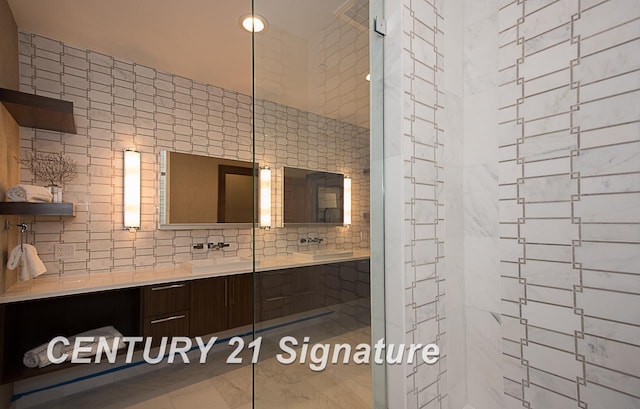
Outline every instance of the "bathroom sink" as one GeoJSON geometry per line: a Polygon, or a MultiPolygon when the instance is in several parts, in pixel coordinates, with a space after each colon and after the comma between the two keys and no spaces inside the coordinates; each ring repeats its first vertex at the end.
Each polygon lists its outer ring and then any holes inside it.
{"type": "MultiPolygon", "coordinates": [[[[253,264],[251,257],[232,256],[230,257],[223,257],[211,259],[190,260],[182,263],[182,268],[195,274],[201,274],[221,272],[244,270],[251,271],[253,264]]],[[[256,266],[259,265],[259,260],[256,260],[256,266]]]]}
{"type": "Polygon", "coordinates": [[[329,260],[334,259],[345,258],[353,256],[353,250],[310,250],[306,251],[293,252],[293,254],[302,258],[309,260],[329,260]]]}

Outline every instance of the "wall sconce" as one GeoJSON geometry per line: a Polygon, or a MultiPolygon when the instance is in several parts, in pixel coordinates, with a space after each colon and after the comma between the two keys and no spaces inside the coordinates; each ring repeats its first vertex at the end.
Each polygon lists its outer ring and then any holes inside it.
{"type": "Polygon", "coordinates": [[[343,222],[344,226],[350,226],[352,222],[352,211],[351,213],[352,201],[351,190],[352,182],[351,178],[345,175],[344,180],[344,215],[343,222]]]}
{"type": "Polygon", "coordinates": [[[123,202],[124,222],[124,227],[132,232],[140,228],[141,190],[141,169],[140,152],[133,150],[124,150],[124,198],[123,202]]]}
{"type": "Polygon", "coordinates": [[[260,190],[259,227],[265,229],[271,229],[271,169],[265,166],[265,167],[260,168],[259,176],[260,190]]]}

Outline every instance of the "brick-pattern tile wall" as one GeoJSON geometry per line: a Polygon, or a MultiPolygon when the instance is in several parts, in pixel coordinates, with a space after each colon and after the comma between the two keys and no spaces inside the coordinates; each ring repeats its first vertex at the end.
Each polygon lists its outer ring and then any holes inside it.
{"type": "MultiPolygon", "coordinates": [[[[70,275],[172,266],[188,259],[252,253],[252,228],[179,231],[157,230],[158,189],[157,164],[160,149],[248,161],[252,160],[252,124],[251,97],[154,69],[29,33],[19,33],[21,91],[74,101],[74,114],[78,130],[77,135],[21,128],[21,149],[23,154],[30,151],[63,152],[79,164],[79,177],[64,186],[64,200],[76,203],[77,217],[68,219],[22,218],[32,224],[33,231],[29,236],[47,267],[49,275],[70,275]],[[136,234],[122,229],[122,150],[133,147],[142,152],[142,227],[136,234]],[[53,245],[60,242],[76,244],[76,259],[62,262],[54,258],[53,245]],[[232,245],[222,252],[194,250],[191,244],[204,241],[226,241],[232,245]]],[[[324,237],[323,248],[368,248],[368,175],[364,171],[368,166],[368,129],[264,100],[257,100],[256,105],[256,161],[273,169],[289,166],[344,173],[353,178],[353,225],[349,229],[342,227],[314,227],[278,228],[256,231],[256,256],[284,254],[299,249],[298,238],[311,236],[324,237]]],[[[21,180],[25,183],[35,182],[27,169],[22,169],[21,180]]]]}

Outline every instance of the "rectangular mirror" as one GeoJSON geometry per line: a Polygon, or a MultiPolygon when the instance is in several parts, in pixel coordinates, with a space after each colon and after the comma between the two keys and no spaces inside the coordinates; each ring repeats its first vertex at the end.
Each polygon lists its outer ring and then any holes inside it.
{"type": "Polygon", "coordinates": [[[284,224],[320,224],[342,225],[344,217],[344,175],[335,173],[284,167],[284,224]]]}
{"type": "Polygon", "coordinates": [[[251,177],[258,174],[251,162],[226,159],[167,151],[160,151],[160,199],[160,229],[173,229],[186,228],[190,229],[209,228],[218,224],[250,224],[254,222],[254,210],[258,207],[253,205],[258,196],[258,182],[251,177]]]}

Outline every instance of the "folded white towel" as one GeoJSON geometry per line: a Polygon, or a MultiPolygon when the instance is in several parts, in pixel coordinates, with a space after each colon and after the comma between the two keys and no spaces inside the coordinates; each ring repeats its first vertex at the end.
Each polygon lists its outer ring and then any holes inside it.
{"type": "Polygon", "coordinates": [[[13,248],[9,256],[7,267],[10,271],[20,266],[19,275],[20,280],[24,281],[31,278],[35,278],[47,271],[45,265],[38,256],[36,248],[34,246],[27,244],[21,244],[23,245],[18,245],[13,248]]]}
{"type": "Polygon", "coordinates": [[[40,186],[21,184],[8,188],[6,195],[10,202],[52,202],[53,197],[47,188],[40,186]]]}
{"type": "MultiPolygon", "coordinates": [[[[48,343],[45,343],[26,352],[23,357],[23,363],[26,367],[33,368],[37,367],[41,368],[51,364],[51,362],[48,358],[47,353],[48,343]]],[[[57,357],[61,355],[64,350],[64,345],[60,343],[56,343],[53,348],[54,356],[57,357]]]]}

